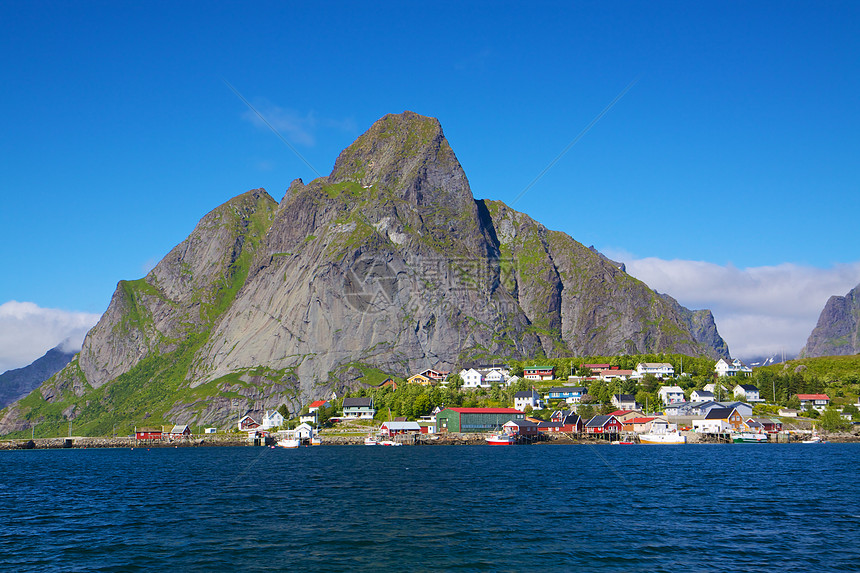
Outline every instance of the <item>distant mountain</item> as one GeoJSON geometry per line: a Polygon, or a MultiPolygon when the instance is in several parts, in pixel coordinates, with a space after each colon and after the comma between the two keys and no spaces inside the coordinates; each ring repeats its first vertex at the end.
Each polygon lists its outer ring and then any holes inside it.
{"type": "Polygon", "coordinates": [[[64,343],[50,350],[44,355],[27,366],[17,369],[9,370],[0,375],[0,409],[28,394],[46,380],[58,372],[70,362],[78,351],[63,351],[64,343]]]}
{"type": "Polygon", "coordinates": [[[226,425],[245,413],[286,405],[294,413],[310,400],[346,391],[388,374],[406,376],[428,366],[451,370],[462,361],[663,352],[729,357],[709,310],[691,311],[624,272],[623,267],[561,232],[552,231],[499,201],[475,200],[463,169],[436,119],[407,112],[383,117],[338,156],[331,174],[308,183],[296,179],[279,203],[260,188],[237,196],[204,216],[187,239],[175,247],[144,279],[120,281],[107,311],[85,339],[81,354],[66,369],[0,416],[0,433],[26,429],[32,420],[75,418],[81,431],[105,432],[111,423],[126,421],[226,425]]]}
{"type": "Polygon", "coordinates": [[[787,354],[783,357],[783,353],[779,353],[771,355],[759,355],[748,357],[740,357],[745,364],[751,367],[762,367],[771,365],[794,359],[796,355],[792,354],[787,354]]]}
{"type": "Polygon", "coordinates": [[[817,324],[810,335],[806,344],[799,354],[799,358],[860,354],[860,283],[844,296],[832,296],[827,302],[820,316],[817,324]]]}

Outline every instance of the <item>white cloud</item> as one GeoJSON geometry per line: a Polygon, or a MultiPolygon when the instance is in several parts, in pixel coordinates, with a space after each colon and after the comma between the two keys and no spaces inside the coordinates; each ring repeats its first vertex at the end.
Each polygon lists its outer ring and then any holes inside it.
{"type": "Polygon", "coordinates": [[[835,295],[844,295],[860,282],[860,262],[835,265],[826,269],[787,263],[774,266],[738,268],[730,264],[723,266],[708,262],[651,258],[638,259],[628,253],[607,249],[606,256],[627,264],[627,272],[661,293],[667,293],[689,308],[707,308],[712,310],[720,333],[728,344],[734,357],[757,356],[785,351],[788,355],[798,352],[805,343],[829,297],[835,295]]]}
{"type": "Polygon", "coordinates": [[[316,142],[316,132],[320,127],[340,131],[353,132],[357,129],[354,120],[349,118],[341,120],[326,118],[318,118],[314,112],[301,113],[294,110],[282,108],[264,100],[254,104],[256,111],[249,109],[242,113],[243,118],[258,127],[268,129],[273,128],[279,133],[292,142],[307,146],[313,146],[316,142]]]}
{"type": "Polygon", "coordinates": [[[43,355],[50,349],[62,344],[64,351],[79,351],[86,332],[94,326],[101,316],[97,314],[42,308],[31,302],[10,301],[0,305],[0,373],[27,365],[43,355]]]}

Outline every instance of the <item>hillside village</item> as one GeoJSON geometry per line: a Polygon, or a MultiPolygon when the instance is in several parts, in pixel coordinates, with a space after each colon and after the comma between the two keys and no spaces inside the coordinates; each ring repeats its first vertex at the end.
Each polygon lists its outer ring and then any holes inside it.
{"type": "Polygon", "coordinates": [[[747,383],[754,372],[740,361],[720,359],[713,366],[713,382],[692,384],[691,376],[676,372],[669,362],[640,362],[628,370],[609,363],[581,363],[570,372],[559,372],[555,365],[535,363],[515,369],[507,365],[476,365],[453,372],[428,368],[398,382],[390,378],[373,387],[344,396],[310,402],[299,415],[289,420],[286,412],[267,411],[259,419],[250,414],[239,420],[235,430],[257,435],[302,425],[375,432],[387,438],[399,435],[420,434],[431,435],[503,433],[525,443],[561,434],[631,441],[642,435],[693,432],[706,441],[728,441],[732,435],[747,433],[758,434],[757,442],[787,434],[794,421],[820,418],[818,426],[828,429],[846,429],[859,417],[860,400],[835,409],[826,393],[796,393],[787,400],[795,408],[766,401],[756,385],[747,383]]]}

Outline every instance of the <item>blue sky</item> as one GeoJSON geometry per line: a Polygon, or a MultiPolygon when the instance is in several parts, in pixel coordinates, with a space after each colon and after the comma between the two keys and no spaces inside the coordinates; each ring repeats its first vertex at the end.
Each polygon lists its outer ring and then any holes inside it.
{"type": "MultiPolygon", "coordinates": [[[[652,287],[668,292],[688,306],[711,307],[731,348],[754,352],[802,346],[828,296],[845,293],[860,281],[856,220],[860,209],[860,105],[860,4],[847,2],[679,2],[435,3],[432,8],[410,3],[205,3],[26,2],[13,0],[0,4],[0,106],[2,110],[0,252],[5,268],[0,285],[0,305],[26,302],[59,315],[94,318],[105,310],[118,280],[139,278],[185,236],[208,210],[248,189],[264,187],[278,200],[293,178],[313,179],[315,173],[253,117],[225,81],[245,96],[320,173],[328,174],[338,153],[383,114],[407,110],[438,117],[470,180],[474,196],[509,202],[632,81],[636,85],[514,206],[548,226],[624,260],[652,287]],[[680,279],[701,268],[713,270],[705,288],[680,279]],[[771,326],[758,333],[738,326],[741,319],[771,326]],[[773,301],[773,281],[781,281],[783,299],[773,301]],[[778,304],[758,317],[759,300],[778,304]]],[[[19,330],[29,328],[19,306],[5,308],[18,322],[0,322],[0,370],[25,358],[3,361],[3,353],[24,350],[19,330]]]]}

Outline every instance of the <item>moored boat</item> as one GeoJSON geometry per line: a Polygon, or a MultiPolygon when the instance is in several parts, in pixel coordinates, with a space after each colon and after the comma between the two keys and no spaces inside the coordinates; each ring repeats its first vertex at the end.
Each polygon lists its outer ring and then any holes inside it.
{"type": "Polygon", "coordinates": [[[514,437],[509,435],[500,433],[486,438],[486,442],[490,445],[514,445],[514,437]]]}
{"type": "Polygon", "coordinates": [[[372,436],[367,436],[364,441],[364,445],[369,446],[374,446],[379,445],[379,441],[374,437],[372,436]]]}
{"type": "Polygon", "coordinates": [[[285,438],[277,441],[277,446],[284,448],[297,448],[300,446],[300,442],[298,439],[290,438],[285,438]]]}
{"type": "Polygon", "coordinates": [[[656,444],[667,445],[686,444],[686,437],[677,432],[666,432],[662,433],[645,433],[639,435],[639,440],[641,444],[656,444]]]}
{"type": "Polygon", "coordinates": [[[757,433],[749,432],[740,432],[732,434],[732,443],[768,443],[768,438],[766,434],[757,433]]]}

